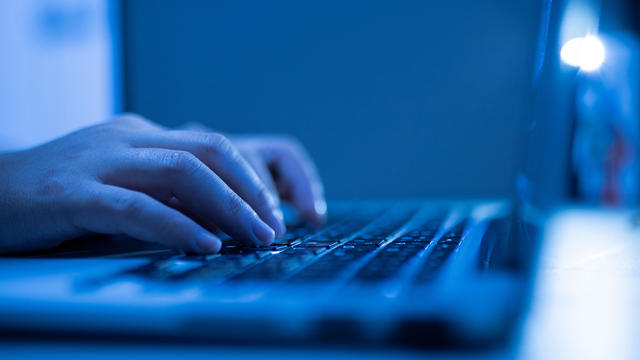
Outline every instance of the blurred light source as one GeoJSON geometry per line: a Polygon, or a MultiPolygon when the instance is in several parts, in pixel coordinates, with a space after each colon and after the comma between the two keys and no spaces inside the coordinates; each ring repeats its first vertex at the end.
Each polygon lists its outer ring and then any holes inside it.
{"type": "Polygon", "coordinates": [[[587,71],[593,71],[599,69],[605,58],[605,48],[601,41],[596,37],[592,35],[587,35],[586,37],[574,38],[568,41],[562,46],[561,53],[561,57],[563,61],[572,66],[578,67],[582,70],[587,71]]]}

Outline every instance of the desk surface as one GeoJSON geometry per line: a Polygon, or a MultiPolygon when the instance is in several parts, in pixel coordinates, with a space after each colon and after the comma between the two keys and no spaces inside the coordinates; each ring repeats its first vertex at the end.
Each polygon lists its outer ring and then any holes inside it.
{"type": "Polygon", "coordinates": [[[598,359],[640,359],[640,347],[636,341],[640,336],[640,230],[634,230],[630,223],[631,213],[623,211],[602,211],[574,209],[558,213],[548,224],[546,238],[540,259],[540,266],[530,312],[525,323],[520,341],[506,348],[483,354],[426,352],[406,349],[366,350],[335,348],[291,349],[252,347],[211,347],[204,345],[95,343],[64,341],[5,340],[0,342],[0,358],[27,358],[57,357],[91,359],[148,356],[160,359],[232,358],[236,360],[262,358],[324,358],[339,359],[357,356],[372,359],[392,357],[396,359],[431,358],[461,359],[516,358],[547,358],[598,359]]]}
{"type": "Polygon", "coordinates": [[[548,224],[533,303],[519,353],[531,358],[544,358],[546,354],[555,354],[563,358],[586,359],[640,359],[640,347],[637,341],[640,337],[640,231],[631,225],[632,213],[627,211],[574,210],[557,213],[548,224]]]}

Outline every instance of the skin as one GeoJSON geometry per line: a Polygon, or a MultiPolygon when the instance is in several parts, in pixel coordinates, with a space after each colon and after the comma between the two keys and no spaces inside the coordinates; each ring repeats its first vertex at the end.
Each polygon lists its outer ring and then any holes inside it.
{"type": "Polygon", "coordinates": [[[216,234],[223,232],[248,245],[266,245],[285,232],[280,201],[290,202],[305,220],[316,223],[324,222],[326,210],[322,187],[314,167],[299,142],[289,137],[244,136],[231,139],[213,131],[197,130],[168,130],[136,115],[122,115],[108,122],[82,129],[46,144],[28,150],[0,155],[0,252],[17,252],[55,247],[65,240],[90,233],[123,234],[146,241],[155,242],[190,253],[214,253],[220,250],[221,242],[216,234]]]}

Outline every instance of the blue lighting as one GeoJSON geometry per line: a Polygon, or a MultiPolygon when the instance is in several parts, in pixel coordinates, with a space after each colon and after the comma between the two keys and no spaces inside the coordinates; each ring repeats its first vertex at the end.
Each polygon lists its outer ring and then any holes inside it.
{"type": "Polygon", "coordinates": [[[584,37],[574,38],[563,44],[561,51],[561,57],[564,62],[572,66],[578,67],[584,71],[594,71],[600,68],[605,59],[605,48],[601,41],[596,36],[588,35],[584,37]]]}

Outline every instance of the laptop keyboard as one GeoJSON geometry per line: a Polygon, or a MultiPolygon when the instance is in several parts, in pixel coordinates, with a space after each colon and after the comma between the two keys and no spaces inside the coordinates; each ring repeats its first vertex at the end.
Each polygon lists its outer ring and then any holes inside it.
{"type": "Polygon", "coordinates": [[[269,246],[261,247],[250,247],[234,244],[225,244],[219,254],[204,256],[171,255],[154,260],[144,265],[127,271],[124,275],[133,275],[155,280],[174,282],[195,281],[209,284],[258,282],[275,284],[280,283],[329,283],[333,282],[350,283],[373,283],[391,280],[400,275],[403,268],[418,256],[426,256],[411,282],[422,284],[434,281],[442,268],[460,244],[465,226],[464,221],[449,229],[442,229],[445,218],[444,214],[435,214],[419,219],[419,209],[405,207],[363,214],[348,212],[340,214],[337,221],[331,222],[321,230],[308,226],[291,226],[285,235],[269,246]]]}

